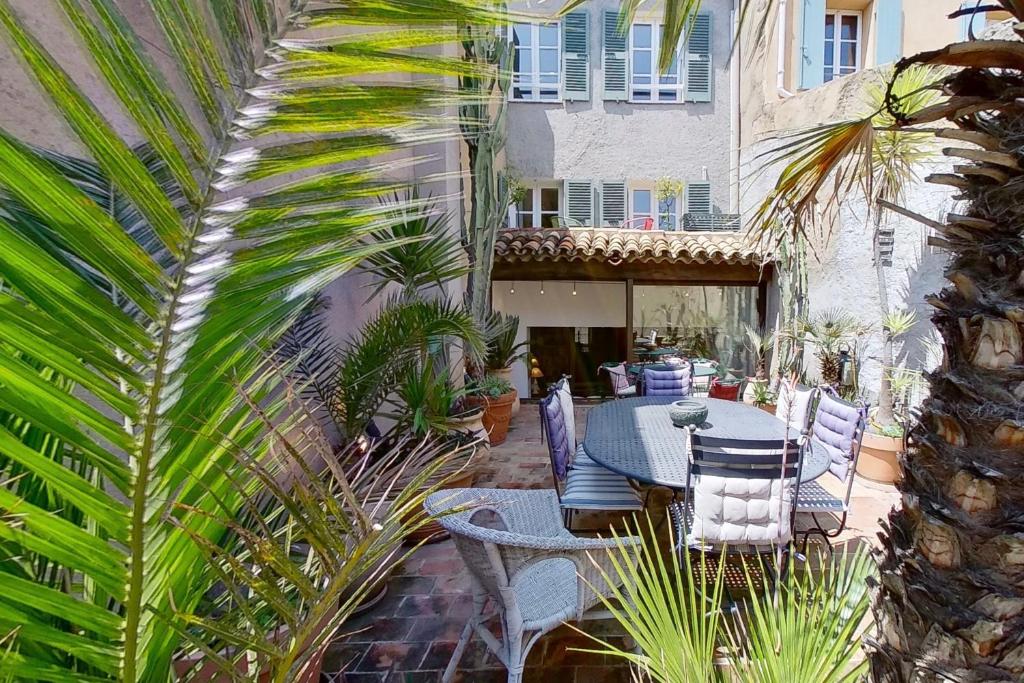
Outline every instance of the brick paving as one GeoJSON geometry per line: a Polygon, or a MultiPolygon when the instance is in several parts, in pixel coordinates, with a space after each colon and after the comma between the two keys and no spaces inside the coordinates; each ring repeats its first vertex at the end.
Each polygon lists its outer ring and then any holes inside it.
{"type": "MultiPolygon", "coordinates": [[[[324,662],[325,679],[339,683],[437,683],[471,611],[470,579],[450,539],[418,548],[389,579],[387,592],[377,604],[345,625],[339,638],[329,649],[324,662]]],[[[629,669],[620,662],[573,649],[593,647],[593,641],[563,625],[543,638],[531,649],[523,682],[540,681],[558,683],[607,683],[632,681],[629,669]]],[[[547,452],[540,439],[539,420],[534,404],[525,404],[511,426],[507,442],[492,449],[491,458],[477,477],[476,486],[507,488],[551,488],[551,475],[547,452]]],[[[856,478],[854,486],[851,518],[836,547],[875,543],[879,519],[899,500],[895,488],[856,478]]],[[[505,682],[506,670],[476,637],[463,655],[456,681],[467,683],[505,682]]],[[[585,630],[620,645],[624,643],[622,628],[612,621],[587,621],[585,630]]],[[[573,525],[582,528],[606,527],[612,519],[594,514],[578,514],[573,525]]],[[[582,439],[589,405],[577,405],[576,422],[582,439]]],[[[663,502],[653,498],[652,518],[663,502]]]]}

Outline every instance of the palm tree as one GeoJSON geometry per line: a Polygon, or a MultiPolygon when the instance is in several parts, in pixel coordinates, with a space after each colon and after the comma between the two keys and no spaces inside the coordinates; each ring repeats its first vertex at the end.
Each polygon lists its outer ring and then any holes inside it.
{"type": "MultiPolygon", "coordinates": [[[[389,178],[399,162],[377,158],[415,144],[444,140],[445,107],[457,96],[439,77],[475,73],[476,67],[422,50],[457,40],[457,22],[486,24],[495,18],[471,0],[357,0],[284,3],[268,0],[151,2],[151,7],[177,74],[170,80],[112,0],[58,0],[102,82],[148,145],[141,151],[130,147],[5,0],[0,0],[1,32],[94,162],[57,161],[0,130],[0,466],[0,536],[3,548],[0,629],[5,635],[0,671],[11,678],[37,680],[167,680],[172,656],[184,647],[203,597],[216,580],[228,583],[209,554],[241,533],[233,521],[246,514],[253,492],[252,466],[271,454],[267,430],[280,416],[262,411],[281,390],[281,373],[267,371],[270,348],[320,288],[386,246],[366,239],[390,224],[389,207],[367,206],[364,199],[401,187],[389,178]],[[397,72],[417,73],[418,78],[374,84],[351,76],[387,77],[397,72]],[[286,38],[295,28],[316,28],[318,38],[286,38]],[[188,92],[179,95],[168,82],[183,82],[188,92]]],[[[273,671],[273,680],[295,680],[293,651],[273,671]]],[[[357,532],[373,540],[383,533],[374,523],[357,532]]]]}
{"type": "MultiPolygon", "coordinates": [[[[891,203],[885,207],[923,222],[935,231],[928,243],[949,252],[951,260],[946,275],[951,285],[927,300],[935,309],[932,320],[943,340],[944,359],[930,377],[930,393],[910,431],[901,508],[893,511],[883,525],[880,580],[874,606],[880,634],[870,647],[872,674],[877,681],[1020,680],[1024,673],[1024,648],[1018,638],[1024,606],[1024,542],[1019,533],[1024,507],[1020,492],[1024,479],[1024,422],[1019,418],[1024,359],[1021,330],[1024,217],[1021,200],[1024,129],[1024,43],[1017,40],[971,40],[899,60],[889,80],[883,106],[892,123],[880,132],[875,115],[820,128],[803,134],[779,156],[789,163],[760,211],[763,220],[787,220],[794,235],[811,222],[813,202],[838,196],[875,172],[871,150],[877,133],[928,134],[948,143],[941,153],[956,161],[950,172],[928,175],[925,181],[954,189],[965,208],[937,222],[891,203]],[[938,102],[918,109],[896,86],[902,74],[916,67],[944,68],[927,87],[941,95],[938,102]]],[[[1017,35],[1023,34],[1024,4],[1018,0],[989,2],[1013,15],[1017,35]]]]}

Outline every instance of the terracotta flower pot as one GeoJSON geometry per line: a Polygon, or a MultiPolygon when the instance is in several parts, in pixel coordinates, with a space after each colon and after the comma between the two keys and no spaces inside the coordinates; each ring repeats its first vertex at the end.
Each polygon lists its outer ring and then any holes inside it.
{"type": "MultiPolygon", "coordinates": [[[[504,368],[499,370],[491,370],[487,371],[487,375],[493,376],[504,380],[512,384],[512,368],[504,368]]],[[[512,408],[511,414],[513,417],[519,413],[521,406],[521,404],[517,390],[513,390],[515,397],[512,408]]]]}
{"type": "Polygon", "coordinates": [[[482,419],[484,428],[488,434],[491,446],[500,444],[505,441],[511,417],[512,404],[516,396],[516,392],[512,391],[495,398],[480,396],[467,397],[467,404],[472,405],[479,405],[484,408],[482,419]]]}
{"type": "Polygon", "coordinates": [[[903,442],[902,438],[886,436],[865,431],[863,438],[856,470],[857,474],[873,481],[892,484],[902,479],[902,472],[898,457],[903,447],[903,442]]]}
{"type": "Polygon", "coordinates": [[[458,432],[480,439],[475,458],[479,461],[489,460],[490,451],[490,438],[483,422],[484,406],[480,405],[462,415],[450,416],[447,420],[449,431],[458,432]]]}
{"type": "Polygon", "coordinates": [[[756,406],[760,409],[773,415],[775,415],[777,410],[777,404],[761,404],[756,406]]]}

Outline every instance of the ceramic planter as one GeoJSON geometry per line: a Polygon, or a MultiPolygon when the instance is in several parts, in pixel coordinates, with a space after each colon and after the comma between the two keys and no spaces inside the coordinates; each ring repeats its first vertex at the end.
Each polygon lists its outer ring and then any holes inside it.
{"type": "MultiPolygon", "coordinates": [[[[491,370],[487,371],[488,375],[507,381],[511,386],[512,382],[512,368],[504,368],[497,370],[491,370]]],[[[515,396],[513,403],[511,414],[513,417],[519,413],[521,404],[517,390],[513,389],[515,396]]]]}
{"type": "Polygon", "coordinates": [[[898,457],[904,447],[902,438],[886,436],[865,431],[863,438],[856,470],[857,474],[873,481],[892,484],[902,479],[902,473],[898,457]]]}
{"type": "Polygon", "coordinates": [[[489,459],[490,451],[490,440],[483,422],[483,407],[479,406],[461,415],[451,416],[447,419],[448,429],[453,432],[463,433],[480,440],[477,446],[477,460],[484,460],[489,459]]]}
{"type": "Polygon", "coordinates": [[[473,396],[467,397],[467,404],[480,406],[484,408],[482,418],[484,429],[488,433],[491,447],[502,443],[506,440],[511,416],[512,403],[515,399],[515,390],[497,397],[473,396]]]}

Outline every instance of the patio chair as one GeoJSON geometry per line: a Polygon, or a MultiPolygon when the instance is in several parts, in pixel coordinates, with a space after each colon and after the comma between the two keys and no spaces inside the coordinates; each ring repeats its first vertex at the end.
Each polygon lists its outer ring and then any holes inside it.
{"type": "Polygon", "coordinates": [[[814,399],[817,393],[817,389],[798,384],[792,390],[787,382],[783,381],[780,385],[775,416],[782,421],[786,423],[792,428],[802,432],[807,429],[814,399]]]}
{"type": "MultiPolygon", "coordinates": [[[[773,565],[782,574],[788,544],[793,540],[794,504],[799,494],[799,472],[804,438],[755,440],[702,437],[694,426],[688,429],[689,469],[682,502],[675,502],[669,510],[676,533],[677,549],[681,554],[692,549],[710,553],[721,553],[727,549],[731,553],[760,555],[773,552],[776,564],[747,564],[748,568],[762,567],[771,572],[774,581],[773,565]]],[[[736,608],[728,587],[745,589],[745,581],[738,581],[734,572],[727,572],[726,595],[730,608],[736,608]]],[[[728,558],[718,557],[715,562],[726,562],[728,558]]]]}
{"type": "Polygon", "coordinates": [[[568,410],[557,384],[545,399],[540,400],[539,406],[543,433],[546,439],[551,464],[554,483],[560,506],[563,511],[565,527],[571,529],[574,512],[578,510],[621,511],[637,511],[643,509],[643,504],[639,495],[626,478],[603,467],[588,457],[582,447],[575,444],[575,426],[570,406],[568,410]]]}
{"type": "Polygon", "coordinates": [[[731,401],[738,401],[742,386],[742,382],[738,381],[730,381],[722,380],[717,377],[713,377],[710,384],[708,395],[709,398],[721,399],[731,401]]]}
{"type": "Polygon", "coordinates": [[[713,360],[695,360],[691,361],[694,368],[694,375],[692,395],[700,397],[707,397],[710,391],[711,381],[717,376],[718,362],[713,360]],[[697,375],[697,368],[712,369],[713,373],[703,375],[699,377],[697,375]]]}
{"type": "Polygon", "coordinates": [[[829,469],[824,476],[833,476],[841,482],[844,490],[842,497],[835,496],[816,481],[806,483],[800,489],[796,507],[798,513],[810,514],[814,524],[805,532],[802,549],[805,553],[810,535],[821,535],[831,552],[831,539],[837,537],[845,528],[849,512],[854,476],[861,446],[861,440],[866,427],[867,405],[861,402],[854,404],[839,398],[831,388],[822,390],[812,426],[809,448],[825,449],[830,459],[829,469]],[[828,514],[838,519],[838,529],[826,530],[818,519],[817,514],[828,514]]]}
{"type": "Polygon", "coordinates": [[[614,398],[618,399],[622,398],[633,397],[637,395],[636,385],[631,382],[624,363],[609,366],[605,365],[599,368],[599,372],[603,371],[608,374],[614,398]]]}
{"type": "Polygon", "coordinates": [[[665,370],[658,370],[650,368],[644,368],[644,396],[667,396],[686,397],[692,395],[693,383],[693,366],[688,362],[681,367],[665,370]]]}
{"type": "MultiPolygon", "coordinates": [[[[459,553],[468,568],[473,584],[473,609],[441,680],[446,683],[452,679],[467,646],[475,633],[508,669],[508,683],[520,683],[529,651],[541,636],[567,621],[609,618],[607,611],[591,610],[601,602],[599,594],[610,598],[614,589],[603,579],[601,570],[610,577],[619,576],[607,550],[617,547],[615,540],[579,538],[562,528],[557,493],[547,490],[452,489],[435,492],[425,500],[425,508],[451,535],[459,553]],[[483,614],[488,598],[500,617],[501,637],[496,637],[486,625],[492,615],[483,614]]],[[[634,537],[622,537],[618,541],[627,548],[640,548],[642,540],[634,537]]]]}

